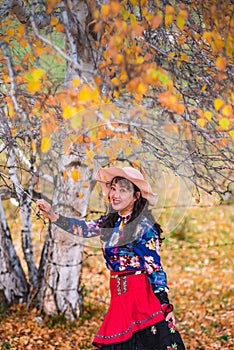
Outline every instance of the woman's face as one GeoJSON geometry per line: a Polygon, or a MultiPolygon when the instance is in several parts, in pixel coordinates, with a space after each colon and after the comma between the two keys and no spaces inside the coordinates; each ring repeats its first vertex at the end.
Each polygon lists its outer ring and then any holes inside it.
{"type": "Polygon", "coordinates": [[[114,180],[110,186],[109,197],[110,202],[114,210],[118,211],[120,215],[126,215],[132,212],[137,197],[134,193],[134,188],[131,182],[125,179],[117,181],[114,180]]]}

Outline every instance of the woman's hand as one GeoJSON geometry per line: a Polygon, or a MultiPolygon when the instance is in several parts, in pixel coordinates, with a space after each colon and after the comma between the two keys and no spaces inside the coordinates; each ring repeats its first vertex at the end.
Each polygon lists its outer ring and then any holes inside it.
{"type": "Polygon", "coordinates": [[[174,327],[176,322],[175,320],[175,317],[173,313],[174,312],[169,312],[171,313],[168,313],[165,319],[165,320],[169,322],[170,320],[172,323],[174,327]]]}
{"type": "Polygon", "coordinates": [[[36,202],[37,207],[41,210],[44,216],[52,221],[56,221],[58,219],[59,215],[54,212],[50,203],[46,202],[44,199],[38,199],[36,202]]]}

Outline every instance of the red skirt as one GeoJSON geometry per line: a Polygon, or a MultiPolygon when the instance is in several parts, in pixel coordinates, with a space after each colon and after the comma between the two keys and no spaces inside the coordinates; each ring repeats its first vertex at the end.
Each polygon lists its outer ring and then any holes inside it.
{"type": "Polygon", "coordinates": [[[110,286],[111,298],[110,305],[103,322],[93,341],[93,345],[100,348],[102,345],[106,345],[125,342],[131,338],[135,332],[140,331],[165,319],[159,301],[153,292],[150,282],[145,274],[128,274],[124,271],[119,273],[111,272],[110,281],[110,286]]]}

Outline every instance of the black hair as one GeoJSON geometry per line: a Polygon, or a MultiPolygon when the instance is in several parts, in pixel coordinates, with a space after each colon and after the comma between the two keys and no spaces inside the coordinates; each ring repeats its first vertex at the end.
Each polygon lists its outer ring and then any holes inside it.
{"type": "MultiPolygon", "coordinates": [[[[135,231],[139,222],[140,222],[143,216],[149,219],[153,224],[158,234],[159,238],[159,243],[161,244],[163,239],[165,239],[160,236],[163,231],[160,225],[156,222],[154,217],[149,209],[149,204],[148,200],[142,197],[140,189],[133,183],[127,179],[133,186],[133,191],[134,191],[133,195],[137,198],[134,204],[133,210],[130,219],[124,227],[124,234],[122,239],[118,243],[118,245],[122,246],[128,243],[133,241],[133,236],[135,240],[136,239],[135,235],[135,231]],[[140,196],[138,195],[140,191],[140,196]]],[[[107,242],[111,234],[119,215],[117,211],[114,211],[110,203],[108,210],[108,212],[101,226],[101,239],[105,242],[107,242]]],[[[122,177],[114,177],[109,185],[110,187],[113,183],[117,183],[122,180],[127,180],[122,177]]]]}

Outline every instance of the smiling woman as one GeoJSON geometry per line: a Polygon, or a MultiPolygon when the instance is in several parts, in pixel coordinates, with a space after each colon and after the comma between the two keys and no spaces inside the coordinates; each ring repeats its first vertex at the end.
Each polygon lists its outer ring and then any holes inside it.
{"type": "Polygon", "coordinates": [[[135,186],[134,190],[134,185],[129,181],[126,179],[119,177],[115,177],[112,181],[110,188],[109,195],[109,199],[112,206],[114,210],[119,211],[120,215],[125,216],[133,211],[134,204],[137,199],[140,195],[140,191],[135,186]]]}
{"type": "Polygon", "coordinates": [[[160,246],[162,242],[161,234],[162,230],[159,224],[155,220],[148,208],[149,204],[156,205],[157,195],[152,192],[150,185],[144,178],[140,171],[131,167],[120,168],[112,167],[99,169],[95,179],[100,182],[106,196],[109,200],[109,209],[107,214],[95,220],[84,221],[73,218],[67,218],[54,212],[50,204],[42,200],[37,200],[37,205],[52,222],[66,231],[86,237],[101,236],[103,252],[107,267],[110,271],[110,287],[111,299],[109,309],[100,328],[93,341],[93,345],[98,349],[115,350],[166,350],[170,349],[185,350],[184,344],[175,326],[175,318],[173,314],[173,307],[169,301],[167,293],[168,289],[166,274],[162,267],[160,259],[160,246]]]}

